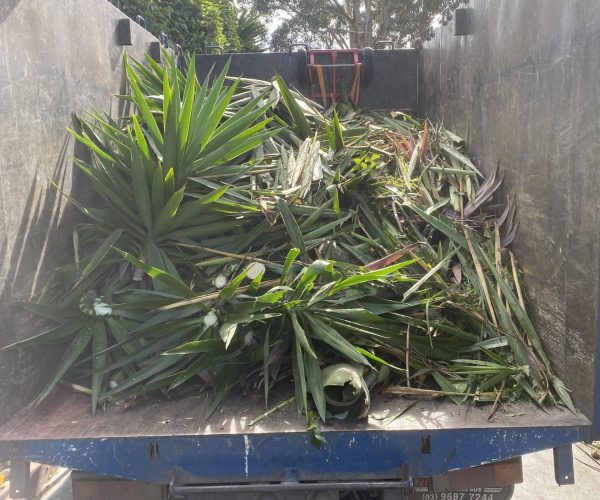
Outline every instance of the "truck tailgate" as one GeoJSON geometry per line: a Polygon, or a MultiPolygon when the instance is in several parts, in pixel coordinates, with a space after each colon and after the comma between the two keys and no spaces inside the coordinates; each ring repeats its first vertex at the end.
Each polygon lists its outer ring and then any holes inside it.
{"type": "MultiPolygon", "coordinates": [[[[414,400],[390,395],[375,395],[367,421],[336,421],[321,428],[326,440],[318,449],[311,441],[304,417],[298,415],[293,402],[251,426],[250,422],[265,412],[262,394],[234,395],[207,422],[203,420],[204,396],[193,393],[167,400],[149,399],[128,407],[112,406],[92,417],[88,396],[62,388],[46,403],[37,408],[25,408],[0,428],[0,454],[95,473],[168,484],[174,477],[191,482],[226,482],[280,481],[291,468],[301,481],[332,480],[397,479],[432,476],[449,471],[515,457],[541,449],[558,447],[590,438],[590,423],[585,417],[556,408],[546,411],[524,403],[500,409],[489,421],[490,406],[458,406],[446,400],[414,400]]],[[[291,398],[291,387],[271,394],[271,406],[291,398]]]]}

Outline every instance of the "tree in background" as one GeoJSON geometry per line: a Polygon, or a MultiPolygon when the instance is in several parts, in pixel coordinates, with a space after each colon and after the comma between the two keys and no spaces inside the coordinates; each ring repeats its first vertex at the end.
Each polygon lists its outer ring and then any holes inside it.
{"type": "Polygon", "coordinates": [[[216,45],[223,47],[227,51],[259,51],[266,35],[266,30],[260,31],[259,26],[262,26],[256,16],[242,10],[239,15],[233,0],[122,0],[117,4],[121,10],[134,20],[138,14],[145,18],[148,30],[157,36],[162,32],[166,34],[172,44],[178,43],[186,53],[201,53],[207,46],[216,45]]]}
{"type": "Polygon", "coordinates": [[[241,8],[238,13],[237,21],[239,38],[240,38],[242,52],[260,52],[264,51],[267,38],[267,28],[262,22],[257,14],[253,9],[241,8]]]}
{"type": "Polygon", "coordinates": [[[377,41],[392,40],[399,46],[414,42],[422,36],[436,15],[440,13],[446,8],[453,8],[460,4],[461,0],[253,0],[253,5],[261,15],[271,18],[278,17],[282,19],[281,23],[272,34],[270,47],[274,50],[286,50],[290,43],[306,43],[313,47],[353,47],[362,48],[374,45],[377,41]]]}

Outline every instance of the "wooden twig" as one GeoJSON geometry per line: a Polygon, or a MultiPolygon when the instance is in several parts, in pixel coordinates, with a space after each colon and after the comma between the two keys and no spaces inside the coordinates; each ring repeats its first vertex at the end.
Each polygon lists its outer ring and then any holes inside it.
{"type": "Polygon", "coordinates": [[[409,388],[411,387],[410,380],[410,370],[409,366],[410,356],[410,325],[407,325],[406,343],[405,362],[406,366],[405,371],[406,369],[406,375],[407,387],[409,388]]]}
{"type": "Polygon", "coordinates": [[[265,412],[249,422],[248,427],[254,426],[254,425],[266,417],[272,414],[278,410],[286,406],[295,400],[295,396],[291,398],[280,402],[265,412]]]}
{"type": "Polygon", "coordinates": [[[401,386],[389,386],[382,391],[385,393],[407,395],[417,395],[433,397],[456,396],[466,396],[471,397],[480,396],[496,396],[496,393],[471,393],[455,392],[443,391],[428,389],[413,388],[401,386]]]}
{"type": "Polygon", "coordinates": [[[192,249],[195,249],[204,251],[244,261],[249,261],[261,263],[267,265],[273,265],[273,263],[269,261],[260,258],[228,252],[220,250],[210,248],[199,245],[188,244],[180,243],[176,243],[175,246],[192,249]]]}
{"type": "Polygon", "coordinates": [[[498,327],[498,323],[488,290],[485,275],[482,268],[481,264],[475,252],[470,238],[465,227],[463,229],[470,252],[472,256],[475,267],[487,304],[493,322],[496,327],[498,327]]]}
{"type": "Polygon", "coordinates": [[[520,284],[520,279],[519,281],[518,273],[514,256],[512,252],[509,252],[511,260],[511,264],[513,277],[515,284],[516,289],[519,302],[525,310],[525,304],[520,284]]]}
{"type": "Polygon", "coordinates": [[[498,392],[492,408],[489,416],[488,417],[488,421],[492,419],[496,411],[501,397],[506,384],[506,379],[502,381],[502,383],[499,392],[498,392]]]}
{"type": "MultiPolygon", "coordinates": [[[[159,312],[169,310],[194,304],[214,300],[218,297],[220,292],[214,292],[212,293],[203,295],[184,300],[155,309],[155,312],[159,312]]],[[[273,286],[277,286],[279,284],[279,280],[268,280],[270,281],[263,282],[258,285],[258,288],[264,288],[273,286]]],[[[234,293],[235,295],[243,293],[249,289],[251,285],[249,285],[238,288],[234,293]]]]}

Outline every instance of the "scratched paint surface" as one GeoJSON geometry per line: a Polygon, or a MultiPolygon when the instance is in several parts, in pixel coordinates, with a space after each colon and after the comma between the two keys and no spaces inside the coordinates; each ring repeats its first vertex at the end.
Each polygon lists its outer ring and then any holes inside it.
{"type": "Polygon", "coordinates": [[[21,454],[31,460],[89,472],[159,483],[168,483],[176,475],[181,482],[280,481],[288,468],[296,470],[301,480],[365,479],[386,479],[428,476],[518,456],[535,451],[586,439],[589,435],[589,428],[578,427],[552,428],[534,428],[488,429],[471,429],[424,432],[326,432],[327,441],[320,449],[313,446],[307,433],[260,435],[139,438],[33,441],[6,446],[14,454],[21,454]],[[423,439],[429,437],[429,449],[423,449],[423,439]]]}

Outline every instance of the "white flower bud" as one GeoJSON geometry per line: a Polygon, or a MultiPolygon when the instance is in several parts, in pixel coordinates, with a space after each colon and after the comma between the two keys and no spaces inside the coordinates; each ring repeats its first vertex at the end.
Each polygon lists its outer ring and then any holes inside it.
{"type": "Polygon", "coordinates": [[[203,321],[205,325],[205,326],[209,327],[213,326],[217,323],[218,319],[217,315],[214,311],[210,311],[204,316],[203,321]]]}
{"type": "Polygon", "coordinates": [[[104,303],[97,299],[95,301],[94,299],[93,307],[94,311],[97,316],[104,316],[109,315],[112,313],[112,309],[108,304],[104,303]]]}
{"type": "Polygon", "coordinates": [[[219,289],[220,289],[226,286],[227,281],[225,276],[223,275],[218,275],[214,280],[214,286],[219,289]]]}
{"type": "Polygon", "coordinates": [[[254,262],[253,262],[248,266],[248,270],[247,277],[252,280],[256,278],[260,275],[264,273],[266,268],[265,267],[262,263],[254,262]]]}

